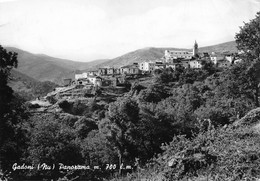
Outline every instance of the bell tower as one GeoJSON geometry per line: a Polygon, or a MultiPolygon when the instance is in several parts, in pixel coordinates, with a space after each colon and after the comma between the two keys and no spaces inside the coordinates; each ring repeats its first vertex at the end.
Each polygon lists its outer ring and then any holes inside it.
{"type": "Polygon", "coordinates": [[[196,39],[194,44],[193,51],[193,56],[197,56],[198,54],[198,45],[196,41],[196,39]]]}

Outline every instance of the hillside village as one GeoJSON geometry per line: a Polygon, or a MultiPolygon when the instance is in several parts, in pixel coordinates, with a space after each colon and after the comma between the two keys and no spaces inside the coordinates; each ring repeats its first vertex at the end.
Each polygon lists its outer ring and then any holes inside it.
{"type": "Polygon", "coordinates": [[[54,110],[49,106],[56,105],[55,103],[59,100],[66,100],[74,102],[75,100],[79,100],[84,103],[88,101],[91,97],[99,101],[110,102],[116,100],[117,97],[123,95],[130,90],[132,84],[137,81],[138,82],[142,81],[145,84],[149,85],[156,71],[162,71],[166,69],[172,69],[174,72],[178,67],[196,69],[202,69],[204,63],[212,63],[212,65],[221,69],[237,63],[240,61],[237,53],[227,51],[222,53],[216,52],[199,52],[198,43],[195,41],[192,51],[184,50],[165,50],[162,58],[155,60],[147,60],[136,62],[132,64],[119,67],[114,67],[104,66],[90,71],[76,72],[73,79],[71,78],[67,78],[63,79],[63,86],[57,87],[43,97],[39,97],[35,100],[30,101],[33,105],[37,105],[41,107],[40,111],[54,110]]]}
{"type": "Polygon", "coordinates": [[[63,79],[63,86],[54,88],[54,90],[43,97],[39,97],[35,100],[31,101],[32,104],[37,104],[43,107],[48,107],[53,104],[58,100],[64,99],[72,101],[79,100],[83,102],[88,101],[89,98],[93,97],[109,102],[129,91],[131,84],[137,81],[144,80],[150,81],[155,72],[170,68],[174,71],[178,67],[182,67],[185,69],[189,68],[194,69],[201,69],[205,63],[212,63],[212,65],[221,69],[228,67],[233,64],[240,62],[240,60],[237,53],[227,51],[222,53],[218,52],[199,52],[198,43],[195,41],[192,51],[184,50],[164,50],[164,56],[156,60],[145,60],[139,63],[135,62],[132,64],[119,67],[108,67],[110,66],[101,67],[95,70],[79,72],[75,73],[74,78],[67,78],[63,79]]]}
{"type": "MultiPolygon", "coordinates": [[[[195,41],[192,51],[169,50],[165,50],[164,56],[160,59],[152,61],[148,60],[139,63],[135,63],[128,65],[122,66],[118,68],[114,67],[103,67],[96,70],[88,71],[80,73],[76,73],[74,79],[68,78],[63,80],[64,85],[65,87],[72,86],[80,86],[89,89],[100,87],[112,86],[113,87],[124,86],[126,82],[126,78],[136,78],[141,77],[147,75],[151,75],[155,70],[160,69],[172,68],[174,70],[179,66],[186,68],[198,69],[202,68],[204,62],[213,62],[214,66],[222,68],[227,67],[240,61],[237,57],[237,53],[225,52],[220,53],[218,52],[210,52],[212,53],[204,52],[199,52],[198,43],[195,41]]],[[[67,90],[66,88],[56,89],[62,91],[67,90]]]]}

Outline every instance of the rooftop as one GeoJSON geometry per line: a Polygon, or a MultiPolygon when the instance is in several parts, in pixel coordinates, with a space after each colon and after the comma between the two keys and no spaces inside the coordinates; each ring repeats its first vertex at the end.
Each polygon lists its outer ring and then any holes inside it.
{"type": "Polygon", "coordinates": [[[127,66],[123,66],[120,68],[137,68],[137,65],[125,65],[127,66]]]}

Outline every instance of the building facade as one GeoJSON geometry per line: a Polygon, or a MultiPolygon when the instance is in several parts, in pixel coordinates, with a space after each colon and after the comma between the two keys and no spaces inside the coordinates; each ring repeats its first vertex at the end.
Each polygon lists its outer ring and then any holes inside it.
{"type": "Polygon", "coordinates": [[[150,61],[148,62],[144,61],[146,62],[143,62],[139,63],[139,69],[142,71],[149,72],[153,71],[155,66],[155,62],[150,61]]]}
{"type": "Polygon", "coordinates": [[[197,60],[193,60],[189,61],[189,64],[190,68],[202,68],[202,66],[201,61],[197,60]]]}
{"type": "Polygon", "coordinates": [[[195,42],[193,47],[193,51],[192,52],[188,51],[185,51],[165,50],[164,56],[166,63],[176,63],[176,60],[186,59],[187,60],[191,60],[193,58],[198,56],[198,45],[196,41],[195,42]]]}
{"type": "Polygon", "coordinates": [[[141,72],[139,68],[139,65],[137,64],[134,64],[130,65],[124,66],[120,68],[120,74],[140,74],[141,72]]]}
{"type": "Polygon", "coordinates": [[[88,73],[86,72],[85,72],[81,74],[75,74],[75,80],[87,78],[88,77],[88,73]]]}
{"type": "Polygon", "coordinates": [[[180,59],[191,59],[193,56],[192,52],[184,51],[173,51],[165,50],[165,59],[167,63],[174,63],[175,60],[180,59]]]}
{"type": "Polygon", "coordinates": [[[224,55],[223,55],[220,53],[211,52],[213,53],[210,55],[210,59],[215,65],[220,61],[224,59],[224,55]]]}

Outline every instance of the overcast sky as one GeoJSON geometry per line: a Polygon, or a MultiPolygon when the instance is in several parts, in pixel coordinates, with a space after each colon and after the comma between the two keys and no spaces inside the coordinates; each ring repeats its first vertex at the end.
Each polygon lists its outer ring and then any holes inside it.
{"type": "Polygon", "coordinates": [[[113,58],[137,49],[147,47],[163,47],[192,48],[195,38],[200,46],[212,45],[233,40],[236,33],[239,32],[239,26],[255,17],[257,11],[260,11],[260,0],[0,0],[0,44],[6,46],[12,46],[26,50],[35,53],[41,53],[56,57],[69,59],[77,61],[87,61],[104,58],[113,58]]]}

